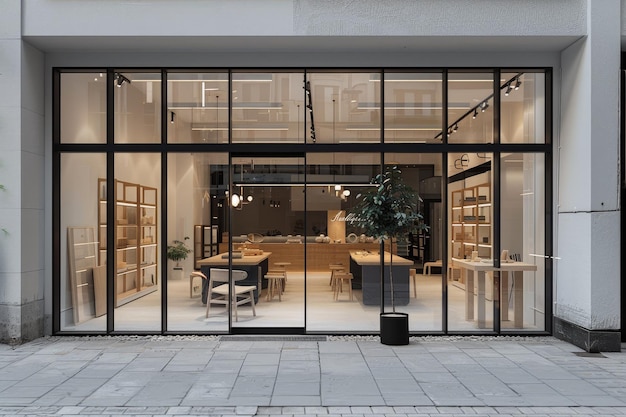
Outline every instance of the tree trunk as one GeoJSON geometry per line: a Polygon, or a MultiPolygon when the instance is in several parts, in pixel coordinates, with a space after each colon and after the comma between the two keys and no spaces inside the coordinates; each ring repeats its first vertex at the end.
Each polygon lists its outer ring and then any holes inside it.
{"type": "Polygon", "coordinates": [[[394,289],[393,272],[393,238],[391,237],[389,238],[390,242],[390,272],[389,276],[390,284],[390,290],[391,292],[390,297],[392,308],[392,312],[395,313],[395,293],[394,289]]]}

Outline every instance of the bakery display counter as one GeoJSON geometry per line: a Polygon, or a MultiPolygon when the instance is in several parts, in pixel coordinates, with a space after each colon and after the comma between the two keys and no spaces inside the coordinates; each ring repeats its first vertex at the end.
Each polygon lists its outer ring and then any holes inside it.
{"type": "MultiPolygon", "coordinates": [[[[380,247],[379,243],[371,242],[373,243],[310,243],[306,244],[306,266],[308,271],[329,271],[329,264],[335,264],[340,263],[346,266],[350,264],[350,251],[379,251],[380,247]]],[[[304,257],[305,251],[305,245],[296,243],[249,243],[245,244],[245,250],[258,249],[271,253],[269,260],[270,266],[280,262],[289,262],[288,271],[303,271],[305,267],[304,257]]],[[[221,243],[219,247],[220,252],[227,252],[229,243],[221,243]]],[[[242,243],[233,243],[234,250],[244,250],[242,243]]]]}

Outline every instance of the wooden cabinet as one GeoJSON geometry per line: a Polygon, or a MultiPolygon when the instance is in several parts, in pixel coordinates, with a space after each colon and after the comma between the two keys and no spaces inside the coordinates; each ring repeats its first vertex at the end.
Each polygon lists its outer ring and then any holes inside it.
{"type": "Polygon", "coordinates": [[[454,258],[471,258],[473,251],[477,251],[480,258],[492,258],[492,209],[490,184],[483,184],[451,191],[450,236],[450,256],[454,258]]]}
{"type": "MultiPolygon", "coordinates": [[[[157,189],[139,184],[115,180],[115,279],[114,283],[116,296],[115,305],[119,306],[157,290],[158,255],[157,210],[157,189]]],[[[106,179],[99,179],[99,250],[101,254],[101,259],[106,259],[107,240],[106,235],[107,228],[106,213],[106,179]]]]}

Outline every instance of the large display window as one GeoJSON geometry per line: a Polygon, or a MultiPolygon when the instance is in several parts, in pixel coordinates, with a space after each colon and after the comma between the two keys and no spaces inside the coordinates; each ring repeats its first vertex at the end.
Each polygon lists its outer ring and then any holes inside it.
{"type": "Polygon", "coordinates": [[[60,271],[63,278],[59,283],[60,291],[59,310],[60,330],[81,330],[106,331],[107,325],[106,255],[100,251],[106,247],[107,226],[99,227],[101,216],[106,217],[106,211],[98,204],[106,192],[106,188],[98,187],[99,179],[106,181],[106,155],[102,153],[63,153],[60,158],[61,164],[60,177],[61,199],[67,204],[60,214],[60,226],[63,233],[59,235],[60,260],[60,271]]]}
{"type": "Polygon", "coordinates": [[[188,70],[107,68],[84,71],[56,69],[54,139],[55,201],[59,208],[53,221],[55,245],[61,249],[54,275],[55,294],[54,331],[58,333],[343,333],[370,334],[378,332],[388,256],[394,267],[397,310],[408,313],[410,330],[413,334],[486,333],[544,333],[550,331],[549,289],[551,278],[545,260],[549,250],[551,148],[547,128],[551,107],[547,72],[525,69],[343,70],[188,70]],[[358,225],[360,197],[374,186],[372,179],[392,165],[415,194],[415,205],[421,216],[420,226],[384,245],[358,225]]]}
{"type": "Polygon", "coordinates": [[[161,93],[161,72],[133,72],[117,70],[113,72],[114,94],[114,108],[115,114],[114,125],[115,143],[161,143],[161,121],[162,117],[161,110],[162,106],[161,93]]]}
{"type": "Polygon", "coordinates": [[[102,70],[97,72],[81,73],[67,72],[60,74],[60,84],[65,87],[60,90],[60,127],[60,143],[105,143],[107,137],[106,120],[107,88],[108,80],[106,71],[102,70]]]}
{"type": "Polygon", "coordinates": [[[443,72],[384,72],[385,117],[384,140],[387,143],[440,143],[443,119],[443,72]]]}

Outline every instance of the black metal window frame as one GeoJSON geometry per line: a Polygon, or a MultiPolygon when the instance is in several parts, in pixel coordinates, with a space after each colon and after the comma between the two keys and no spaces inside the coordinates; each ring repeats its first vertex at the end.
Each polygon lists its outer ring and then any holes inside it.
{"type": "MultiPolygon", "coordinates": [[[[62,208],[60,176],[61,168],[61,155],[65,153],[102,153],[106,155],[107,175],[107,200],[114,200],[114,157],[116,153],[158,153],[161,157],[161,242],[167,242],[167,175],[168,171],[167,156],[171,153],[222,153],[228,155],[230,172],[231,156],[244,154],[301,155],[338,152],[357,153],[379,153],[383,162],[385,153],[441,154],[443,166],[447,166],[448,155],[452,153],[489,153],[493,155],[494,185],[494,253],[500,253],[500,156],[504,153],[532,153],[545,155],[545,228],[544,245],[546,249],[544,290],[545,298],[544,331],[517,330],[502,332],[499,320],[494,320],[493,332],[452,331],[448,329],[448,297],[445,268],[448,257],[448,238],[447,227],[442,232],[444,266],[442,270],[442,316],[441,331],[412,332],[413,335],[496,334],[519,335],[544,335],[552,333],[553,233],[553,154],[552,146],[553,124],[553,69],[549,67],[511,68],[507,67],[409,68],[380,67],[370,68],[242,68],[106,67],[54,67],[52,71],[52,295],[52,332],[56,335],[70,334],[75,335],[105,334],[110,335],[135,334],[158,335],[179,334],[219,334],[221,332],[167,331],[167,286],[161,286],[161,331],[120,331],[114,329],[115,307],[114,303],[113,270],[107,272],[107,323],[105,331],[81,332],[61,330],[61,238],[60,221],[62,208]],[[233,72],[302,72],[306,81],[308,73],[329,72],[378,72],[383,80],[386,72],[442,73],[442,143],[384,143],[384,104],[381,107],[381,143],[318,143],[306,141],[299,144],[262,143],[258,144],[242,143],[215,144],[207,143],[167,143],[167,74],[181,71],[198,72],[228,72],[230,88],[233,72]],[[500,143],[500,94],[493,94],[494,106],[494,143],[448,143],[448,73],[453,72],[490,72],[494,74],[494,92],[501,90],[500,77],[501,72],[541,73],[545,75],[545,141],[541,143],[500,143]],[[152,72],[161,74],[161,143],[114,143],[114,84],[111,80],[116,72],[152,72]],[[90,73],[107,72],[107,87],[106,144],[61,143],[61,73],[90,73]]],[[[442,177],[442,204],[446,208],[448,190],[446,177],[442,177]]],[[[114,224],[114,207],[107,204],[107,224],[114,224]]],[[[231,143],[232,106],[229,99],[228,121],[229,141],[231,143]]],[[[301,330],[308,334],[305,321],[305,329],[278,329],[278,333],[290,334],[301,330]]],[[[114,265],[114,252],[110,247],[107,251],[107,265],[114,265]]],[[[107,241],[114,241],[114,228],[107,228],[107,241]]],[[[167,276],[167,265],[161,262],[161,276],[167,276]]],[[[166,259],[166,245],[161,245],[160,258],[166,259]]],[[[443,224],[448,224],[448,209],[443,211],[443,224]]],[[[494,317],[499,317],[499,303],[494,303],[494,317]]],[[[384,83],[381,82],[381,103],[384,103],[384,83]]],[[[498,291],[499,274],[495,274],[494,282],[498,291]]],[[[229,319],[228,334],[234,331],[229,319]]],[[[308,133],[305,116],[304,137],[308,133]]],[[[345,333],[328,331],[323,334],[345,333]]],[[[303,87],[303,103],[306,92],[303,87]]]]}

